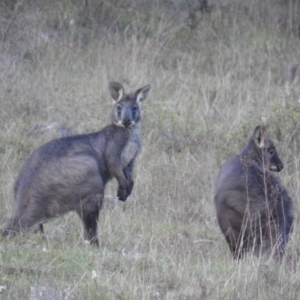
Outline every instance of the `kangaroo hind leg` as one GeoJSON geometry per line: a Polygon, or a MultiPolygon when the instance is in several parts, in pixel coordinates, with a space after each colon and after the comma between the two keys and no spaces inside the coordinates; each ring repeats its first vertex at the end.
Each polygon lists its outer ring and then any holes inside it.
{"type": "Polygon", "coordinates": [[[97,247],[99,247],[99,242],[97,236],[97,232],[99,213],[102,206],[103,198],[103,194],[97,194],[93,195],[90,195],[82,200],[80,206],[77,210],[77,212],[83,223],[83,237],[84,241],[97,247]]]}

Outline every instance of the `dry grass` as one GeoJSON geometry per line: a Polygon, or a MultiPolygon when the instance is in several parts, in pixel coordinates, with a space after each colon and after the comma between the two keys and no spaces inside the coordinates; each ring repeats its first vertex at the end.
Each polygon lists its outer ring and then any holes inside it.
{"type": "MultiPolygon", "coordinates": [[[[282,299],[299,299],[300,276],[299,267],[299,212],[297,198],[300,191],[299,146],[299,123],[300,111],[297,87],[286,90],[284,83],[286,68],[298,55],[299,39],[256,24],[251,17],[255,7],[252,1],[250,13],[215,5],[211,12],[201,16],[200,25],[192,31],[178,18],[155,4],[143,14],[134,13],[131,19],[118,17],[118,30],[101,30],[101,38],[91,28],[84,32],[65,24],[65,20],[58,22],[63,8],[56,3],[49,14],[49,7],[24,9],[16,19],[2,42],[0,74],[1,87],[0,94],[0,181],[1,225],[5,222],[13,207],[13,185],[19,169],[32,150],[52,138],[60,137],[66,125],[69,134],[96,131],[109,122],[111,103],[107,87],[110,80],[119,81],[129,90],[148,84],[152,85],[151,93],[143,105],[143,151],[138,160],[136,184],[134,191],[126,203],[116,202],[116,186],[114,181],[107,188],[105,205],[100,215],[99,228],[100,250],[85,246],[81,240],[80,220],[73,213],[46,223],[46,238],[31,234],[8,240],[2,239],[0,246],[0,287],[0,299],[282,299]],[[280,266],[275,261],[250,257],[239,263],[232,260],[228,247],[217,225],[213,201],[215,180],[222,163],[240,150],[256,125],[262,122],[270,122],[278,150],[286,166],[280,175],[295,203],[295,229],[288,246],[286,260],[280,266]],[[47,30],[55,33],[52,39],[39,38],[47,30]]],[[[2,24],[8,25],[12,17],[1,16],[2,24]]]]}

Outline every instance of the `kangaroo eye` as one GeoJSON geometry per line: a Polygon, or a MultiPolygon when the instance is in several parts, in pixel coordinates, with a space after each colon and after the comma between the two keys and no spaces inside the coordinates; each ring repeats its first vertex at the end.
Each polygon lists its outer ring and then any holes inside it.
{"type": "Polygon", "coordinates": [[[133,111],[135,111],[139,108],[138,107],[137,105],[133,105],[132,108],[133,111]]]}
{"type": "Polygon", "coordinates": [[[270,155],[274,155],[275,154],[275,150],[273,149],[269,149],[269,151],[268,151],[270,155]]]}
{"type": "Polygon", "coordinates": [[[117,110],[120,112],[122,110],[122,106],[120,104],[116,106],[117,110]]]}

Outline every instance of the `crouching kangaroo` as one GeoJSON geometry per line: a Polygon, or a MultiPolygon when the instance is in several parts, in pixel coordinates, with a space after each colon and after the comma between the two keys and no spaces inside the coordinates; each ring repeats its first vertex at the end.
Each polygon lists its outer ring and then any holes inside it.
{"type": "Polygon", "coordinates": [[[130,94],[126,94],[121,84],[114,82],[110,82],[109,87],[110,94],[115,102],[111,115],[112,123],[98,132],[61,138],[48,142],[32,153],[25,163],[20,172],[14,187],[15,208],[12,216],[4,230],[4,234],[9,234],[15,232],[23,232],[38,224],[43,233],[43,222],[51,218],[59,216],[71,211],[76,211],[83,223],[84,235],[84,240],[99,247],[97,236],[97,222],[103,200],[105,187],[108,181],[115,177],[118,182],[118,188],[117,195],[119,200],[125,201],[132,191],[134,184],[132,173],[136,157],[141,148],[140,129],[141,118],[140,103],[145,100],[150,89],[150,85],[141,88],[130,94]]]}
{"type": "Polygon", "coordinates": [[[267,127],[263,126],[258,126],[249,140],[247,144],[240,154],[227,161],[220,171],[217,182],[216,193],[214,200],[216,209],[218,222],[221,230],[225,237],[234,258],[241,258],[248,250],[257,255],[261,252],[273,252],[275,258],[282,258],[287,243],[292,230],[293,217],[292,212],[292,202],[287,192],[278,179],[269,171],[278,172],[282,170],[283,164],[279,158],[273,143],[268,137],[267,127]]]}

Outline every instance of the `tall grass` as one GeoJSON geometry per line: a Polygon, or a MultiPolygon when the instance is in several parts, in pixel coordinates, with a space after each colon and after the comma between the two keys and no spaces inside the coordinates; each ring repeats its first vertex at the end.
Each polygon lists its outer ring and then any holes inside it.
{"type": "Polygon", "coordinates": [[[0,287],[0,297],[6,299],[298,299],[300,280],[298,253],[299,229],[297,197],[299,193],[299,92],[296,87],[286,88],[284,84],[286,68],[298,55],[299,39],[259,23],[259,11],[254,2],[239,5],[229,1],[226,6],[215,3],[209,13],[199,14],[199,25],[192,30],[185,23],[185,12],[166,7],[156,2],[148,6],[139,1],[139,10],[132,4],[130,8],[106,5],[101,12],[116,19],[104,19],[103,29],[91,21],[89,27],[76,22],[76,10],[68,0],[47,5],[28,5],[14,17],[16,11],[1,15],[2,32],[7,34],[2,42],[0,74],[1,81],[0,98],[0,180],[1,224],[5,223],[13,208],[13,185],[21,165],[34,149],[51,139],[62,136],[64,127],[71,134],[97,131],[110,122],[111,102],[107,87],[110,80],[119,81],[129,91],[146,84],[152,84],[151,94],[142,105],[143,121],[142,129],[143,147],[136,170],[136,183],[133,193],[125,203],[116,202],[116,181],[107,186],[104,209],[100,212],[99,227],[100,250],[82,244],[79,218],[72,213],[49,222],[45,225],[46,237],[30,234],[7,240],[2,238],[0,246],[0,287]],[[217,225],[213,201],[215,182],[221,164],[240,150],[256,125],[263,122],[270,124],[278,151],[286,165],[280,176],[294,200],[295,225],[284,262],[280,265],[271,260],[249,256],[242,262],[232,261],[228,247],[217,225]]]}

